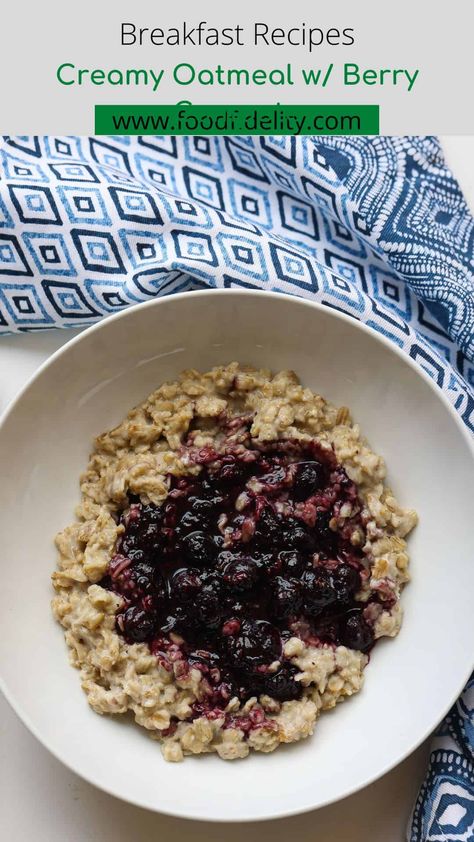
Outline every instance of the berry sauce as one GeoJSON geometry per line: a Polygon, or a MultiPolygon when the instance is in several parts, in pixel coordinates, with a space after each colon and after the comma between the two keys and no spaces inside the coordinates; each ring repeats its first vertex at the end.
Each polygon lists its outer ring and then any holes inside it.
{"type": "Polygon", "coordinates": [[[125,528],[101,584],[124,598],[116,617],[116,629],[129,643],[146,642],[163,667],[201,670],[206,700],[196,704],[195,716],[222,710],[234,695],[242,701],[263,693],[279,701],[299,698],[302,688],[296,677],[298,670],[282,653],[286,639],[297,635],[309,644],[344,645],[367,653],[373,644],[373,632],[362,611],[366,605],[355,598],[367,575],[362,548],[365,542],[365,527],[356,487],[336,460],[333,452],[312,441],[283,441],[266,445],[249,438],[247,446],[227,447],[222,454],[210,448],[190,449],[187,457],[201,468],[198,475],[168,476],[169,492],[160,507],[131,496],[119,519],[125,528]]]}

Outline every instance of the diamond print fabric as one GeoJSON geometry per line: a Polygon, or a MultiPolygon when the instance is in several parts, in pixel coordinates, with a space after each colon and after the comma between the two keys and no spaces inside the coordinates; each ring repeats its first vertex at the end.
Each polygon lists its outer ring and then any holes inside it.
{"type": "Polygon", "coordinates": [[[457,184],[445,166],[438,142],[434,138],[170,137],[109,138],[86,137],[5,137],[0,145],[0,333],[86,325],[104,315],[151,297],[203,286],[254,287],[294,293],[339,308],[384,333],[417,360],[444,389],[468,425],[474,426],[474,404],[469,387],[474,384],[474,307],[473,260],[474,224],[457,184]]]}
{"type": "MultiPolygon", "coordinates": [[[[446,166],[438,141],[432,137],[221,137],[4,137],[0,142],[0,333],[85,326],[114,311],[159,295],[205,287],[237,287],[276,290],[315,300],[349,314],[387,336],[423,367],[444,391],[468,427],[474,429],[474,222],[456,182],[446,166]]],[[[416,804],[408,840],[474,840],[473,744],[474,740],[472,683],[441,727],[433,749],[429,772],[416,804]]]]}
{"type": "Polygon", "coordinates": [[[407,837],[408,842],[471,842],[474,838],[474,677],[472,677],[461,697],[437,730],[432,746],[429,769],[414,808],[407,837]]]}

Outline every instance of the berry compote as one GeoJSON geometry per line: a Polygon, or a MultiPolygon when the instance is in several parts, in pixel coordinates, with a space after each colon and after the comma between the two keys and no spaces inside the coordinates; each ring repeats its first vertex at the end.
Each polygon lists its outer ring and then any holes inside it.
{"type": "Polygon", "coordinates": [[[146,642],[165,668],[179,659],[183,668],[198,667],[206,683],[208,709],[225,707],[233,695],[243,702],[253,695],[266,694],[279,701],[299,698],[302,688],[296,677],[298,670],[283,654],[284,643],[290,636],[300,636],[309,644],[343,645],[365,652],[373,645],[373,632],[356,597],[366,572],[362,547],[365,542],[365,530],[357,488],[337,462],[334,453],[312,441],[280,441],[265,445],[248,437],[247,444],[227,448],[220,453],[210,448],[190,450],[189,460],[201,466],[198,475],[169,476],[169,492],[160,507],[131,496],[120,518],[124,530],[102,584],[124,598],[116,619],[117,630],[129,643],[146,642]]]}

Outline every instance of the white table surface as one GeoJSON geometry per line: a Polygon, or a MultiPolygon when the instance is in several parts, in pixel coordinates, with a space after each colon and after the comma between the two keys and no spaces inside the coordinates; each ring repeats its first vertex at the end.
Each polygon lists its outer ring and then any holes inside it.
{"type": "MultiPolygon", "coordinates": [[[[136,842],[171,839],[175,842],[238,842],[243,834],[248,842],[256,842],[267,837],[277,842],[288,842],[291,838],[303,842],[313,842],[317,839],[327,842],[401,842],[413,802],[426,768],[429,746],[425,743],[398,767],[371,786],[335,805],[301,816],[262,824],[232,825],[185,821],[162,816],[123,803],[89,785],[58,762],[29,734],[4,699],[0,696],[0,838],[12,842],[112,842],[136,842]]],[[[40,364],[77,331],[58,331],[50,333],[0,337],[0,412],[5,407],[40,364]]],[[[443,144],[449,163],[459,180],[470,205],[474,209],[474,137],[443,137],[443,144]]]]}

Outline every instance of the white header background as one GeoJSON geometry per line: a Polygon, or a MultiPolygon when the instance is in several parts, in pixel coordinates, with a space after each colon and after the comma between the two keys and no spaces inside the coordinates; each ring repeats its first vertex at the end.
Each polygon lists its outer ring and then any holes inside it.
{"type": "Polygon", "coordinates": [[[468,0],[450,0],[449,4],[424,0],[357,0],[334,0],[330,3],[313,0],[291,0],[287,2],[242,0],[232,5],[213,0],[182,0],[178,3],[164,3],[157,0],[81,0],[75,4],[57,0],[45,2],[5,3],[2,12],[0,63],[0,131],[5,134],[88,134],[94,132],[94,104],[173,104],[183,99],[196,103],[289,104],[380,104],[382,134],[474,134],[474,109],[472,91],[474,68],[472,45],[474,22],[474,4],[468,0]],[[246,46],[217,47],[121,45],[121,22],[135,23],[139,27],[179,27],[185,19],[190,26],[206,21],[209,26],[244,26],[248,42],[246,46]],[[225,68],[267,69],[283,67],[292,62],[295,86],[179,86],[171,80],[171,69],[181,61],[212,70],[219,63],[225,68]],[[306,23],[308,27],[354,29],[354,46],[316,46],[310,54],[306,47],[277,46],[253,47],[253,22],[263,22],[286,29],[306,23]],[[62,62],[71,62],[78,68],[119,69],[134,68],[166,70],[158,91],[143,87],[61,86],[56,79],[56,69],[62,62]],[[419,69],[419,75],[410,94],[406,84],[343,87],[342,68],[345,62],[358,64],[361,69],[419,69]],[[327,88],[307,87],[299,80],[301,68],[326,68],[330,61],[336,66],[327,88]]]}

